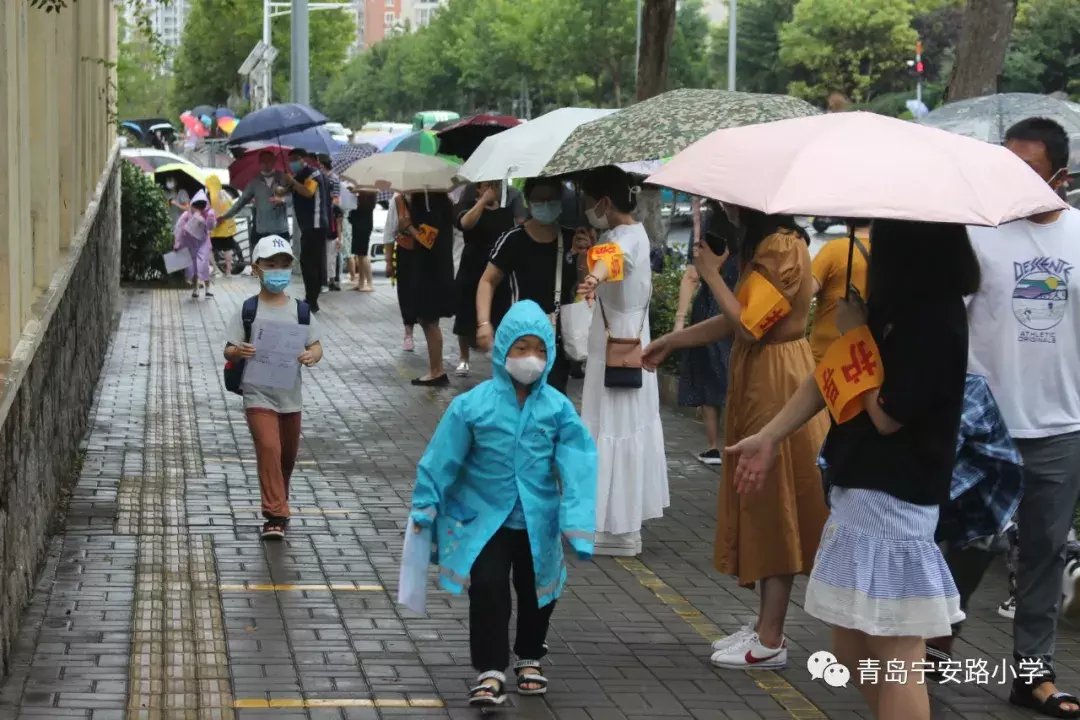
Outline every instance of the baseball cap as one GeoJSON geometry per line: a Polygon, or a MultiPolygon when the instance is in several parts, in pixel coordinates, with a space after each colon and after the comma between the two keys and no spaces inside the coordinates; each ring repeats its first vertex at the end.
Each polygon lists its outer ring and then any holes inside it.
{"type": "Polygon", "coordinates": [[[295,258],[290,242],[281,236],[275,235],[270,235],[261,239],[257,244],[253,252],[252,261],[256,262],[260,260],[283,254],[287,255],[291,258],[295,258]]]}

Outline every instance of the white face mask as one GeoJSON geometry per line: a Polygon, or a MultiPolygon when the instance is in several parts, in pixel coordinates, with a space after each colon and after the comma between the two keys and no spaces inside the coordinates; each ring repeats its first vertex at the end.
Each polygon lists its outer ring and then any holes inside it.
{"type": "Polygon", "coordinates": [[[505,368],[512,378],[523,385],[530,385],[537,381],[542,375],[546,367],[546,361],[533,355],[514,358],[507,358],[505,364],[505,368]]]}
{"type": "Polygon", "coordinates": [[[594,207],[586,209],[585,214],[587,220],[592,227],[599,230],[604,230],[608,229],[610,224],[606,215],[601,215],[597,213],[594,207]]]}

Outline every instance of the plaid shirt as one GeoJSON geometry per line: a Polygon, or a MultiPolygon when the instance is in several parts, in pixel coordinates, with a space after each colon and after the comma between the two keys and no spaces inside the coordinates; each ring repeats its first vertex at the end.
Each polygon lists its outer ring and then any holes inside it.
{"type": "Polygon", "coordinates": [[[950,502],[942,507],[936,536],[938,541],[963,546],[977,539],[1000,535],[1011,520],[1020,502],[1023,486],[1022,457],[1010,437],[985,377],[969,374],[966,379],[964,405],[957,445],[957,460],[954,469],[950,493],[950,502]]]}

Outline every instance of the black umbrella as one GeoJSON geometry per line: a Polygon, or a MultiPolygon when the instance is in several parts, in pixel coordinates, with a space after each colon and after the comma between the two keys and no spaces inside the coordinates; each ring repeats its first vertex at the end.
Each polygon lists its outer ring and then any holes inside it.
{"type": "Polygon", "coordinates": [[[203,104],[192,108],[191,112],[194,116],[199,117],[206,115],[213,117],[216,109],[212,106],[203,104]]]}
{"type": "Polygon", "coordinates": [[[321,113],[305,105],[291,103],[275,105],[250,113],[239,121],[230,138],[230,145],[236,145],[261,140],[275,139],[286,134],[303,131],[326,123],[328,119],[321,113]]]}

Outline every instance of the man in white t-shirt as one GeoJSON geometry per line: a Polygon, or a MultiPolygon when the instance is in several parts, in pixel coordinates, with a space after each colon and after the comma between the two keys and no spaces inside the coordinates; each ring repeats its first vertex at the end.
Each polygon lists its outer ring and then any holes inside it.
{"type": "MultiPolygon", "coordinates": [[[[1021,663],[1009,701],[1061,717],[1080,717],[1080,705],[1076,698],[1057,691],[1052,663],[1062,585],[1066,543],[1080,491],[1080,271],[1080,210],[1071,209],[1041,214],[995,228],[971,227],[968,231],[982,269],[982,287],[969,304],[970,348],[969,371],[987,378],[1009,430],[1024,459],[1024,495],[1018,512],[1019,550],[1014,627],[1014,658],[1021,663]]],[[[1030,118],[1008,129],[1005,144],[1060,193],[1066,187],[1069,139],[1062,127],[1050,119],[1030,118]]]]}

